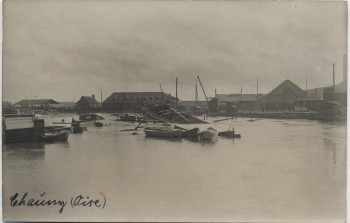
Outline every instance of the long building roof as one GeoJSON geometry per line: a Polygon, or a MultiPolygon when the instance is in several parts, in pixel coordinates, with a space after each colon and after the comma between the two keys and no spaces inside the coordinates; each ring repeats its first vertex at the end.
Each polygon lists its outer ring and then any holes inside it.
{"type": "Polygon", "coordinates": [[[171,100],[175,100],[175,97],[171,96],[171,95],[164,92],[115,92],[111,94],[103,103],[120,103],[120,102],[125,100],[132,101],[137,101],[138,99],[145,100],[155,100],[166,99],[170,97],[171,100]]]}
{"type": "Polygon", "coordinates": [[[36,105],[53,104],[58,104],[60,103],[51,99],[25,99],[20,101],[14,104],[17,105],[36,105]]]}

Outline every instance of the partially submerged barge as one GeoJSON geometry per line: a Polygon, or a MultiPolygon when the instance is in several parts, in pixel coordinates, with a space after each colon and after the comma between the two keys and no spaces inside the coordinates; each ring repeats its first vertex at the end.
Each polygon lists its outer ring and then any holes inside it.
{"type": "Polygon", "coordinates": [[[191,124],[208,124],[208,123],[202,120],[185,113],[180,111],[177,111],[174,109],[169,105],[157,105],[149,108],[143,107],[142,106],[142,110],[144,118],[147,119],[168,123],[191,124]]]}
{"type": "Polygon", "coordinates": [[[46,142],[63,141],[67,141],[69,132],[66,128],[62,133],[60,128],[60,130],[54,129],[55,130],[45,128],[45,123],[43,119],[36,119],[34,115],[3,115],[3,142],[6,143],[31,142],[46,142]]]}

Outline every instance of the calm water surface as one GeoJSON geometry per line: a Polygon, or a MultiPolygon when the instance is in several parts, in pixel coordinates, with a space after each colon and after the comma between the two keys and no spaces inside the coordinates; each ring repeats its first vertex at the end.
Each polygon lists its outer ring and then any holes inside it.
{"type": "MultiPolygon", "coordinates": [[[[228,129],[231,124],[242,137],[238,140],[219,138],[215,143],[202,143],[185,140],[159,140],[145,137],[142,129],[137,131],[138,135],[132,135],[133,131],[120,131],[136,127],[132,123],[114,122],[115,117],[104,115],[111,126],[96,128],[91,125],[84,134],[70,134],[68,142],[48,144],[39,143],[3,144],[3,196],[4,218],[10,220],[47,220],[56,221],[67,219],[74,221],[98,219],[102,221],[253,221],[344,221],[346,217],[346,123],[323,123],[305,120],[258,120],[251,122],[246,119],[231,120],[214,123],[207,125],[197,125],[202,129],[211,126],[220,131],[228,129]],[[102,191],[107,197],[107,203],[104,209],[74,207],[65,207],[63,214],[58,214],[58,207],[10,207],[9,202],[10,196],[17,192],[21,193],[28,192],[38,199],[40,193],[46,192],[47,196],[54,199],[67,199],[78,194],[95,196],[102,191]]],[[[63,117],[46,117],[47,125],[54,120],[61,120],[63,117]]]]}

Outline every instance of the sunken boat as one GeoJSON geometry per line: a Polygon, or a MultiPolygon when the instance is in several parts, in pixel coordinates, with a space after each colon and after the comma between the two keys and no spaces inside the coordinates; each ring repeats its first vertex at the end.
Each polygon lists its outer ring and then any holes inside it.
{"type": "Polygon", "coordinates": [[[177,111],[169,105],[155,105],[157,106],[149,107],[150,108],[142,107],[142,109],[143,115],[145,119],[154,120],[167,123],[191,124],[207,124],[207,122],[180,111],[177,111]]]}

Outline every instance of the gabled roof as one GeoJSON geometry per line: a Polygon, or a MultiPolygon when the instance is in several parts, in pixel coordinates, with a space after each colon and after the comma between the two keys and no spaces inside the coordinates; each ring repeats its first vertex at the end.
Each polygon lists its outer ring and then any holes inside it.
{"type": "Polygon", "coordinates": [[[39,105],[48,104],[58,104],[60,103],[51,99],[24,99],[26,100],[22,100],[16,103],[15,105],[37,105],[41,104],[39,105]]]}
{"type": "Polygon", "coordinates": [[[268,94],[268,95],[275,94],[282,94],[283,91],[287,88],[291,89],[292,90],[298,94],[305,94],[305,91],[291,81],[289,80],[285,80],[268,94]]]}
{"type": "Polygon", "coordinates": [[[82,100],[87,102],[91,104],[96,104],[97,103],[98,105],[99,101],[98,103],[95,98],[90,96],[82,96],[78,102],[77,103],[82,100]]]}

